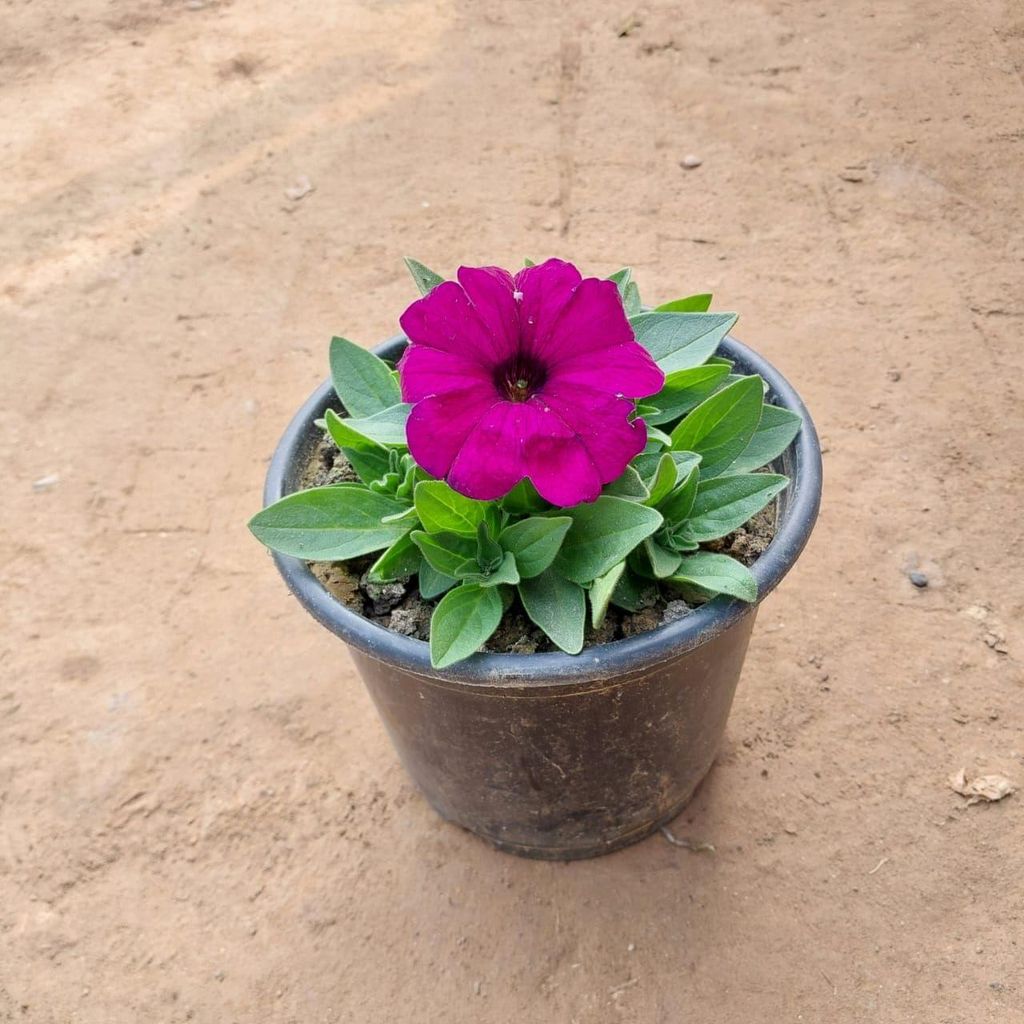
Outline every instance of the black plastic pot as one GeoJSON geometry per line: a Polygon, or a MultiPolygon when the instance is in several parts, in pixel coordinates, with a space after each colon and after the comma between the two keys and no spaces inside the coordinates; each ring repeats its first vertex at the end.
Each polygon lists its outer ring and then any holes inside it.
{"type": "MultiPolygon", "coordinates": [[[[678,621],[632,638],[586,649],[580,654],[479,654],[445,671],[432,670],[427,643],[388,631],[342,605],[320,583],[302,560],[274,553],[274,560],[293,593],[317,620],[349,644],[353,658],[406,768],[438,813],[508,851],[536,858],[575,859],[606,853],[646,836],[678,814],[711,767],[722,738],[758,607],[722,596],[678,621]]],[[[719,349],[743,373],[759,373],[768,384],[767,400],[801,414],[805,425],[777,465],[792,481],[780,497],[777,536],[752,568],[762,600],[779,584],[805,546],[817,516],[821,489],[821,454],[812,421],[795,391],[771,365],[736,340],[727,337],[719,349]]],[[[327,382],[310,397],[285,431],[270,465],[263,497],[268,504],[297,489],[299,477],[320,434],[313,424],[336,399],[327,382]]],[[[374,350],[385,359],[398,359],[406,340],[397,336],[374,350]]]]}

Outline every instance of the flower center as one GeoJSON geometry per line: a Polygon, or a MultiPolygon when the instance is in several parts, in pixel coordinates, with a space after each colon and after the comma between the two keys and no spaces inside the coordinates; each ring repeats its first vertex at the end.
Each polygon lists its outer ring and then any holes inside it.
{"type": "Polygon", "coordinates": [[[525,402],[537,392],[545,383],[547,376],[545,368],[530,357],[519,354],[499,366],[495,371],[494,380],[497,390],[502,397],[513,402],[525,402]]]}

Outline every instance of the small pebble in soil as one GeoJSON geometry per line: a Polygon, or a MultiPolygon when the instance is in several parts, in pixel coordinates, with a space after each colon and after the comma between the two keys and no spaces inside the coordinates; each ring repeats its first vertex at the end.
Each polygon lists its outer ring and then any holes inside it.
{"type": "Polygon", "coordinates": [[[929,580],[926,574],[918,570],[913,570],[908,573],[908,577],[913,586],[920,589],[927,588],[929,580]]]}
{"type": "Polygon", "coordinates": [[[381,615],[390,611],[400,603],[406,594],[406,586],[402,583],[379,583],[370,581],[365,574],[360,581],[360,586],[363,592],[372,604],[373,614],[381,615]]]}
{"type": "Polygon", "coordinates": [[[687,154],[680,162],[680,166],[688,170],[696,169],[702,165],[702,159],[694,154],[687,154]]]}
{"type": "Polygon", "coordinates": [[[671,600],[666,606],[662,614],[662,624],[665,625],[675,622],[683,618],[690,613],[691,609],[685,601],[679,600],[671,600]]]}
{"type": "Polygon", "coordinates": [[[32,482],[32,490],[38,493],[50,490],[57,485],[60,479],[59,474],[55,473],[51,473],[32,482]]]}
{"type": "Polygon", "coordinates": [[[902,374],[900,370],[896,369],[891,369],[887,371],[887,375],[890,381],[894,382],[898,382],[901,380],[902,374]]]}

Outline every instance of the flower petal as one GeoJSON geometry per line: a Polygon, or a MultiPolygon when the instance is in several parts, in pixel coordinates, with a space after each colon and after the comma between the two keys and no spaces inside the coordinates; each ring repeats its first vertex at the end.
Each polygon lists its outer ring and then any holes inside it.
{"type": "Polygon", "coordinates": [[[626,316],[618,290],[614,282],[589,278],[580,282],[551,327],[544,333],[538,331],[532,350],[534,355],[547,363],[552,371],[562,361],[583,353],[594,353],[616,346],[636,343],[634,334],[626,316]]]}
{"type": "MultiPolygon", "coordinates": [[[[541,497],[557,506],[566,507],[596,500],[601,490],[601,483],[592,459],[580,439],[570,431],[568,436],[550,433],[538,434],[527,440],[525,454],[529,478],[541,497]]],[[[557,419],[552,412],[546,418],[557,419]]]]}
{"type": "MultiPolygon", "coordinates": [[[[530,404],[501,401],[491,407],[470,433],[456,458],[448,476],[448,482],[454,489],[467,496],[483,500],[491,500],[504,496],[526,475],[526,465],[523,458],[524,445],[531,436],[545,429],[544,417],[540,410],[530,404]]],[[[565,434],[571,433],[563,424],[558,427],[565,434]]]]}
{"type": "Polygon", "coordinates": [[[457,274],[459,281],[479,315],[495,341],[504,358],[509,358],[517,352],[519,343],[519,313],[518,304],[513,295],[515,287],[512,277],[508,271],[495,267],[460,267],[457,274]]]}
{"type": "Polygon", "coordinates": [[[582,386],[611,395],[623,395],[633,398],[641,398],[658,393],[663,386],[665,377],[650,354],[636,341],[605,349],[597,354],[586,353],[558,361],[548,378],[553,385],[582,386]]]}
{"type": "Polygon", "coordinates": [[[463,355],[488,367],[495,367],[510,355],[503,340],[496,339],[460,284],[449,281],[439,285],[424,297],[412,303],[399,319],[403,331],[414,345],[420,344],[444,351],[463,355]]]}
{"type": "Polygon", "coordinates": [[[520,328],[523,350],[527,353],[533,353],[536,339],[544,340],[550,332],[581,279],[581,275],[575,266],[562,260],[550,259],[543,263],[520,270],[515,277],[515,287],[522,295],[520,302],[520,328]]]}
{"type": "Polygon", "coordinates": [[[467,438],[495,402],[494,393],[477,387],[470,387],[425,398],[414,406],[407,421],[406,432],[410,452],[417,463],[434,476],[441,478],[446,476],[467,438]]]}
{"type": "Polygon", "coordinates": [[[443,351],[420,344],[409,345],[398,364],[403,401],[415,403],[432,395],[443,394],[471,386],[492,390],[497,401],[497,394],[490,371],[478,362],[462,354],[443,351]]]}
{"type": "Polygon", "coordinates": [[[634,407],[634,402],[585,387],[558,386],[549,381],[542,394],[535,397],[534,401],[543,401],[575,432],[590,458],[601,484],[609,483],[621,475],[629,461],[643,450],[647,439],[646,425],[642,420],[628,421],[634,407]]]}

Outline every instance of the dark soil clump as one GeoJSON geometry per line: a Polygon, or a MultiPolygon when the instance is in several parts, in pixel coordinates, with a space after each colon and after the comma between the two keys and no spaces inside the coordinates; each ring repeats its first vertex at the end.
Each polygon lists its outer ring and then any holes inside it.
{"type": "MultiPolygon", "coordinates": [[[[366,618],[398,634],[428,641],[430,616],[438,599],[429,601],[421,598],[414,579],[384,584],[368,581],[365,575],[375,559],[369,556],[344,562],[309,562],[312,572],[336,599],[366,618]]],[[[641,596],[639,609],[633,613],[610,605],[603,627],[596,631],[588,624],[585,636],[585,646],[595,646],[638,635],[683,618],[704,601],[693,593],[682,594],[673,587],[651,583],[641,596]]],[[[542,631],[530,621],[517,597],[483,650],[494,653],[531,654],[558,650],[542,631]]],[[[772,503],[740,528],[724,538],[704,544],[704,549],[729,554],[749,566],[766,550],[774,536],[777,516],[776,504],[772,503]]],[[[301,490],[358,479],[348,460],[326,434],[314,449],[301,479],[301,490]]]]}

